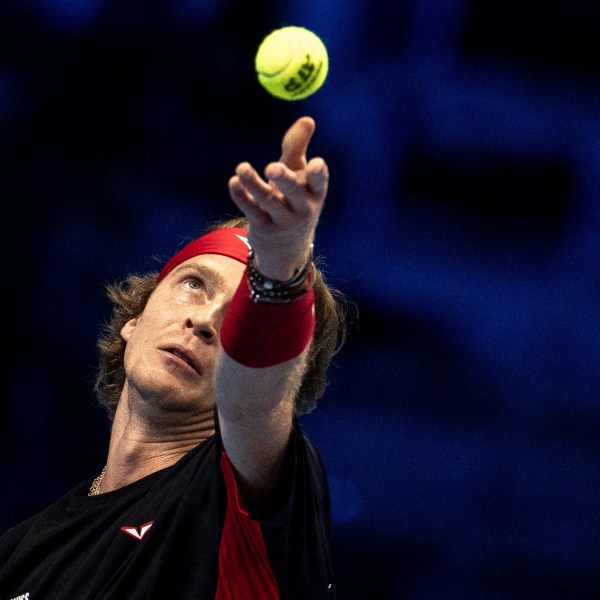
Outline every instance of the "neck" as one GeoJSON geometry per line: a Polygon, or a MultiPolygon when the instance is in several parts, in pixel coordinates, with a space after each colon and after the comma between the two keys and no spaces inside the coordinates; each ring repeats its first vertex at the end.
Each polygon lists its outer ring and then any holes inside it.
{"type": "Polygon", "coordinates": [[[112,426],[106,470],[100,492],[104,493],[121,488],[157,471],[171,466],[200,443],[214,434],[214,421],[213,408],[201,415],[197,415],[190,423],[173,423],[156,426],[156,419],[147,420],[131,411],[124,393],[118,406],[112,426]]]}

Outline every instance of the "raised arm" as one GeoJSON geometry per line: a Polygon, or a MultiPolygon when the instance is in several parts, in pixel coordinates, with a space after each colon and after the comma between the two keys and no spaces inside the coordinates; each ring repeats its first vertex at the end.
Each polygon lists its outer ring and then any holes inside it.
{"type": "MultiPolygon", "coordinates": [[[[255,256],[255,265],[264,277],[285,282],[310,261],[315,232],[327,191],[329,175],[326,163],[320,158],[307,159],[308,146],[315,129],[315,123],[311,117],[301,117],[289,128],[283,138],[281,159],[266,166],[264,180],[249,163],[240,163],[229,183],[230,194],[236,205],[249,219],[248,238],[255,256]]],[[[268,498],[278,482],[294,414],[294,398],[302,380],[308,347],[308,343],[297,355],[267,366],[250,366],[222,351],[219,358],[215,381],[216,398],[224,447],[236,471],[246,499],[257,506],[268,498]]],[[[283,304],[269,304],[255,307],[260,311],[260,318],[281,321],[281,315],[290,315],[289,336],[292,347],[299,328],[307,326],[301,310],[312,310],[312,295],[308,294],[293,307],[283,304]]],[[[236,323],[236,335],[256,337],[242,341],[246,347],[255,345],[257,354],[269,348],[269,326],[263,333],[255,327],[247,328],[236,323]]],[[[245,277],[239,291],[248,295],[245,277]]],[[[279,329],[288,327],[284,319],[279,329]]],[[[225,321],[232,317],[228,312],[225,321]]],[[[231,324],[223,322],[224,328],[231,324]]]]}

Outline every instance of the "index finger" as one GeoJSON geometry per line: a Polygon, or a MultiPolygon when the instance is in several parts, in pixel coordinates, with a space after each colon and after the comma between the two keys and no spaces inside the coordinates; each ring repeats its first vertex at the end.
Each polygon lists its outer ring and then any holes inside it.
{"type": "Polygon", "coordinates": [[[299,170],[304,168],[307,163],[306,157],[308,146],[316,127],[314,120],[310,117],[304,116],[295,121],[286,132],[283,138],[281,147],[282,151],[280,162],[283,162],[290,170],[299,170]]]}

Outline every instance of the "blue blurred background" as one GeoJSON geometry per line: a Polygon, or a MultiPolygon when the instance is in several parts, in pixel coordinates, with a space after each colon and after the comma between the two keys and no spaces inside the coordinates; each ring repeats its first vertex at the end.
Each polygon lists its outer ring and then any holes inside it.
{"type": "Polygon", "coordinates": [[[331,189],[315,243],[331,283],[347,293],[360,313],[332,369],[329,387],[318,408],[302,420],[329,468],[334,514],[332,548],[340,599],[501,599],[600,598],[600,274],[600,3],[580,0],[404,0],[265,2],[178,0],[4,0],[0,11],[0,158],[2,167],[5,372],[0,417],[0,531],[36,512],[103,466],[110,428],[92,393],[98,332],[110,312],[103,285],[134,271],[153,269],[208,221],[236,213],[225,186],[236,164],[246,159],[260,168],[279,155],[280,136],[296,117],[309,113],[318,122],[310,154],[324,156],[331,166],[331,189]],[[323,89],[304,101],[284,102],[269,96],[255,80],[253,58],[258,44],[270,30],[289,24],[306,26],[321,35],[330,53],[330,72],[323,89]]]}

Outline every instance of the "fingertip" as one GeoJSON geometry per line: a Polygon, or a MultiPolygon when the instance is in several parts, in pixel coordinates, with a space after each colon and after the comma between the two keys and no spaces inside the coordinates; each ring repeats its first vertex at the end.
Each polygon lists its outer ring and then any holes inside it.
{"type": "Polygon", "coordinates": [[[272,179],[276,180],[282,177],[284,173],[282,164],[277,162],[273,162],[268,164],[265,168],[265,175],[268,179],[272,179]]]}
{"type": "Polygon", "coordinates": [[[304,116],[299,118],[295,123],[300,126],[304,131],[304,135],[310,138],[314,133],[316,128],[316,124],[313,118],[309,116],[304,116]]]}
{"type": "Polygon", "coordinates": [[[308,115],[303,115],[297,119],[297,122],[303,122],[310,126],[315,127],[316,125],[314,118],[308,115]]]}
{"type": "Polygon", "coordinates": [[[246,191],[244,186],[240,179],[236,174],[229,179],[228,183],[228,187],[230,195],[234,201],[242,200],[246,200],[246,191]]]}
{"type": "Polygon", "coordinates": [[[238,188],[240,184],[240,180],[238,175],[232,175],[229,179],[228,181],[228,185],[229,189],[234,189],[238,188]]]}
{"type": "Polygon", "coordinates": [[[327,163],[323,159],[319,157],[315,157],[309,161],[307,167],[308,175],[317,177],[328,178],[329,176],[329,171],[327,163]]]}
{"type": "Polygon", "coordinates": [[[309,162],[307,166],[308,169],[315,172],[322,171],[320,172],[325,172],[328,170],[327,165],[325,161],[322,157],[313,157],[309,162]]]}
{"type": "Polygon", "coordinates": [[[316,157],[311,159],[307,166],[307,177],[310,188],[315,192],[320,193],[324,193],[327,189],[329,178],[329,171],[327,163],[321,157],[316,157]]]}
{"type": "Polygon", "coordinates": [[[238,164],[235,170],[236,175],[239,177],[246,177],[251,174],[252,170],[252,166],[247,162],[243,162],[238,164]]]}

